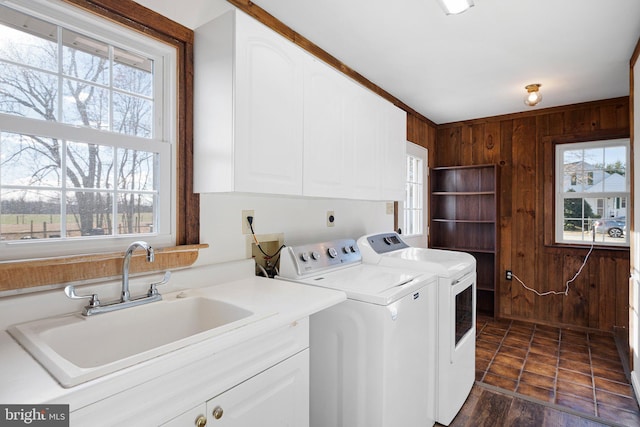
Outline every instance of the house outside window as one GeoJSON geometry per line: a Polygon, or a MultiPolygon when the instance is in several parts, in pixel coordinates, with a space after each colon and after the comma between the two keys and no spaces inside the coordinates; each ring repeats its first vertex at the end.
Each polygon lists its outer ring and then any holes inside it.
{"type": "Polygon", "coordinates": [[[603,245],[629,246],[627,219],[627,200],[630,194],[629,176],[627,172],[629,161],[629,139],[621,139],[556,145],[556,243],[595,243],[603,245]]]}
{"type": "Polygon", "coordinates": [[[122,240],[141,237],[153,244],[172,244],[175,240],[175,192],[172,181],[175,158],[175,67],[175,49],[98,17],[65,5],[35,1],[28,2],[29,10],[0,6],[0,244],[5,254],[10,247],[12,256],[48,256],[85,251],[102,251],[123,247],[122,240]]]}

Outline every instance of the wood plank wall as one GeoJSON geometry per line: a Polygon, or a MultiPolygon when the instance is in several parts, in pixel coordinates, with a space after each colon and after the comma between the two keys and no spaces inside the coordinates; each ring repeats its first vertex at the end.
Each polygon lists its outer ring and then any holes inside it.
{"type": "Polygon", "coordinates": [[[497,317],[533,321],[558,326],[588,328],[610,331],[615,327],[628,327],[628,303],[629,249],[594,249],[582,273],[572,285],[568,296],[538,296],[526,290],[516,281],[505,281],[503,272],[509,268],[528,285],[542,291],[564,288],[566,281],[572,278],[582,263],[589,249],[555,246],[549,240],[553,211],[553,186],[553,155],[549,150],[553,143],[629,136],[629,99],[626,97],[441,125],[436,126],[408,116],[408,139],[429,149],[430,167],[494,163],[500,165],[500,252],[498,286],[499,300],[497,317]]]}

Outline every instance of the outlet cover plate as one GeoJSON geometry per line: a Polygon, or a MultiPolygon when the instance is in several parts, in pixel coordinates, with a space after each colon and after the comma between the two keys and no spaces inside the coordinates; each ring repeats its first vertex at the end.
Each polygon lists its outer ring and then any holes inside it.
{"type": "Polygon", "coordinates": [[[334,227],[335,225],[335,216],[334,211],[327,211],[327,217],[326,215],[327,223],[327,227],[334,227]]]}
{"type": "Polygon", "coordinates": [[[394,213],[394,203],[392,202],[387,202],[386,205],[386,214],[389,215],[393,215],[394,213]]]}
{"type": "Polygon", "coordinates": [[[246,217],[250,216],[254,218],[253,221],[254,229],[255,231],[255,219],[254,210],[243,210],[242,213],[241,223],[242,225],[242,234],[251,234],[251,230],[249,224],[246,217]]]}

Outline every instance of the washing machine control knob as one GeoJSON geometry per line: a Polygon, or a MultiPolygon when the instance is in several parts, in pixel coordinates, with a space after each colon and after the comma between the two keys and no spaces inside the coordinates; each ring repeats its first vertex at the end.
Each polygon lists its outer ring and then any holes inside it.
{"type": "Polygon", "coordinates": [[[311,258],[316,261],[319,260],[320,256],[320,254],[318,252],[314,251],[311,254],[311,258]]]}
{"type": "Polygon", "coordinates": [[[306,262],[310,261],[309,260],[309,256],[308,253],[304,252],[300,254],[300,257],[301,261],[306,262]]]}
{"type": "Polygon", "coordinates": [[[328,255],[332,258],[336,258],[338,254],[335,248],[332,247],[328,249],[328,255]]]}
{"type": "Polygon", "coordinates": [[[349,246],[344,246],[342,249],[345,254],[349,254],[350,252],[351,251],[349,246]]]}

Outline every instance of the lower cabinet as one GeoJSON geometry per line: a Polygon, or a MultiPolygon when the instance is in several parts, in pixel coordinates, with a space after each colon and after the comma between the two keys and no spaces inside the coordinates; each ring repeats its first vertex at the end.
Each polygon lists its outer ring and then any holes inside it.
{"type": "Polygon", "coordinates": [[[234,427],[275,427],[286,426],[305,427],[309,426],[309,350],[306,349],[251,378],[197,406],[162,425],[164,427],[205,426],[234,427]]]}

